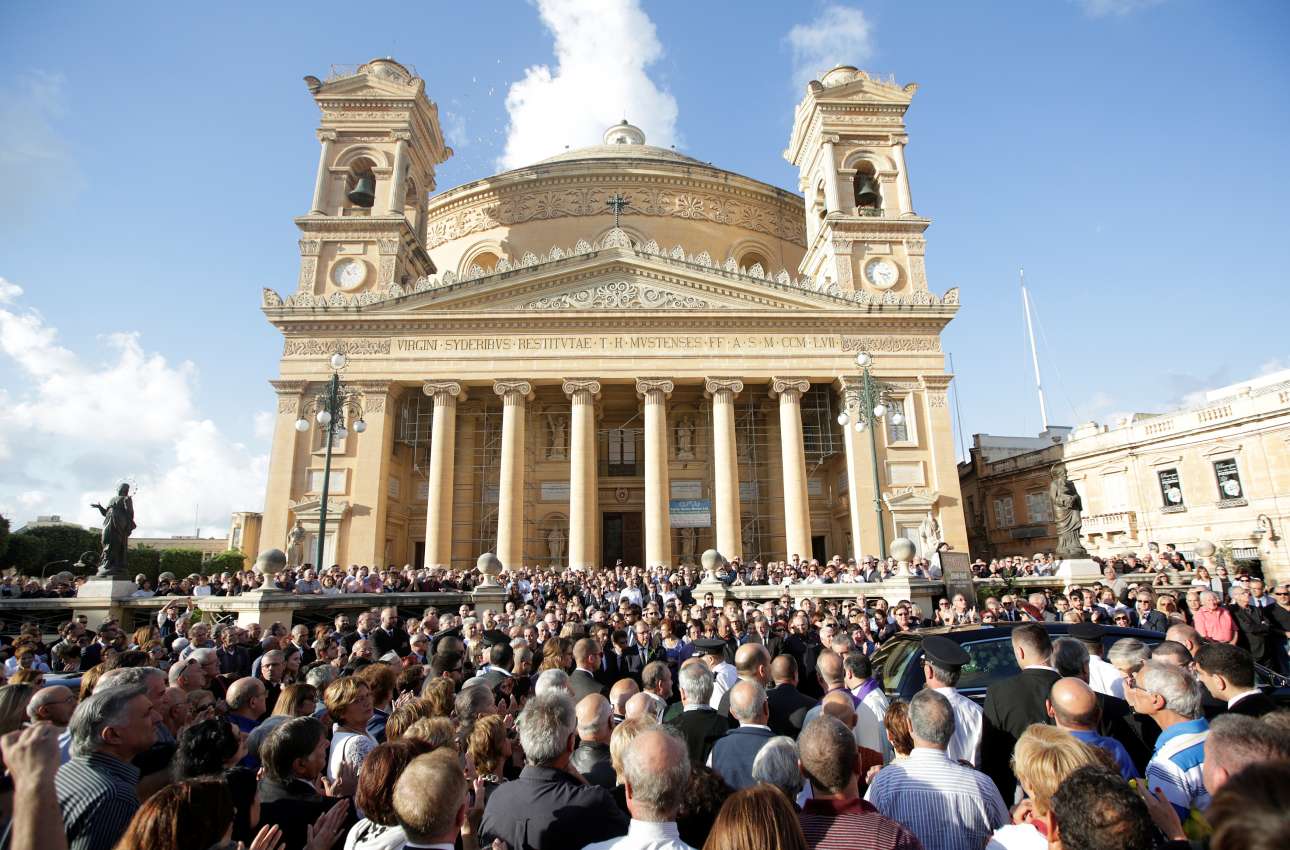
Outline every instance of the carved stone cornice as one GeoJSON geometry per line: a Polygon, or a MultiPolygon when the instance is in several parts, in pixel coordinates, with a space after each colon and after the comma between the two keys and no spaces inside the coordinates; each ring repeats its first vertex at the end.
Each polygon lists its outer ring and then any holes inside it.
{"type": "Polygon", "coordinates": [[[775,377],[771,379],[770,396],[774,398],[784,396],[797,401],[802,394],[806,393],[810,387],[809,379],[796,377],[775,377]]]}
{"type": "Polygon", "coordinates": [[[526,310],[630,309],[666,309],[687,310],[713,308],[713,304],[704,299],[684,293],[678,293],[659,288],[626,281],[618,281],[590,286],[576,291],[538,298],[523,304],[519,309],[526,310]]]}
{"type": "Polygon", "coordinates": [[[442,395],[450,397],[462,402],[468,397],[460,381],[444,380],[424,381],[422,388],[424,394],[432,398],[442,395]]]}
{"type": "Polygon", "coordinates": [[[589,378],[567,378],[562,381],[562,391],[571,398],[580,393],[588,393],[592,400],[599,399],[601,392],[601,385],[599,381],[589,378]]]}
{"type": "Polygon", "coordinates": [[[272,380],[270,383],[278,397],[278,413],[295,417],[299,415],[303,398],[309,382],[301,380],[272,380]]]}
{"type": "Polygon", "coordinates": [[[928,406],[932,408],[942,408],[947,406],[947,392],[953,377],[952,375],[921,375],[919,380],[925,392],[928,406]]]}
{"type": "Polygon", "coordinates": [[[361,394],[363,401],[363,409],[365,413],[383,413],[393,382],[374,380],[357,381],[345,382],[348,388],[361,394]]]}
{"type": "Polygon", "coordinates": [[[941,348],[939,336],[881,335],[883,336],[841,336],[841,347],[844,352],[939,352],[941,348]]]}
{"type": "Polygon", "coordinates": [[[729,393],[733,397],[739,395],[744,389],[744,382],[737,378],[715,377],[707,377],[704,382],[705,396],[711,397],[721,393],[729,393]]]}
{"type": "Polygon", "coordinates": [[[665,399],[670,397],[675,388],[674,381],[664,378],[636,378],[636,390],[639,398],[648,399],[651,393],[661,393],[665,399]]]}
{"type": "Polygon", "coordinates": [[[531,383],[521,379],[499,379],[494,381],[493,388],[494,392],[505,400],[513,400],[509,397],[518,396],[525,400],[531,400],[535,397],[531,383]]]}

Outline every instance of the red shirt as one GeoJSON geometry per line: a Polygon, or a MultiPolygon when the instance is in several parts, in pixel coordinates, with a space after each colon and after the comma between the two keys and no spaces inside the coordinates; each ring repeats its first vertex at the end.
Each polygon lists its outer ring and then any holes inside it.
{"type": "Polygon", "coordinates": [[[881,815],[874,806],[857,797],[849,800],[809,799],[798,816],[808,847],[814,850],[923,850],[920,841],[902,825],[881,815]]]}

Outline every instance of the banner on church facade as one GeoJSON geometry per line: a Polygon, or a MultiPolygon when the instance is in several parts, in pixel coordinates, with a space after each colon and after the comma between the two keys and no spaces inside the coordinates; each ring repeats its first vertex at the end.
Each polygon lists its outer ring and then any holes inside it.
{"type": "Polygon", "coordinates": [[[711,516],[711,499],[671,499],[669,503],[670,523],[671,528],[687,528],[710,527],[712,523],[711,516]]]}

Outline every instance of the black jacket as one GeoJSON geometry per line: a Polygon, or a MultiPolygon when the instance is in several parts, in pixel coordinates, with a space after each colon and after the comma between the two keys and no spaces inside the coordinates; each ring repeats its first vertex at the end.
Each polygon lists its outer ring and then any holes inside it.
{"type": "Polygon", "coordinates": [[[712,751],[712,768],[721,775],[732,789],[739,790],[755,785],[756,781],[752,775],[752,767],[757,755],[765,744],[775,737],[775,733],[768,729],[740,727],[728,731],[730,732],[715,742],[712,751]]]}
{"type": "Polygon", "coordinates": [[[708,706],[683,711],[679,716],[668,722],[679,731],[685,739],[691,762],[700,765],[705,763],[716,741],[722,738],[730,729],[730,721],[708,706]]]}
{"type": "Polygon", "coordinates": [[[1248,650],[1256,662],[1263,661],[1266,653],[1267,639],[1270,629],[1268,621],[1262,608],[1252,605],[1245,608],[1235,604],[1227,606],[1239,630],[1238,645],[1248,650]]]}
{"type": "Polygon", "coordinates": [[[770,715],[768,724],[775,735],[784,735],[796,739],[803,727],[806,713],[820,702],[804,694],[794,685],[787,683],[780,683],[766,692],[770,715]]]}
{"type": "Polygon", "coordinates": [[[1277,703],[1265,693],[1260,692],[1241,699],[1235,705],[1228,709],[1229,713],[1257,718],[1261,717],[1277,709],[1277,703]]]}
{"type": "Polygon", "coordinates": [[[585,697],[592,694],[604,694],[605,688],[598,680],[588,673],[580,669],[575,669],[570,676],[570,687],[573,693],[575,705],[585,697]]]}
{"type": "Polygon", "coordinates": [[[587,844],[626,835],[629,819],[617,806],[611,793],[604,788],[582,784],[567,772],[553,768],[526,766],[518,779],[498,785],[487,800],[480,829],[479,842],[484,848],[500,837],[511,850],[558,850],[583,847],[587,844]]]}
{"type": "Polygon", "coordinates": [[[396,627],[391,634],[383,628],[376,628],[369,637],[373,645],[375,657],[378,659],[393,650],[401,657],[407,655],[410,650],[408,634],[402,629],[396,627]]]}
{"type": "MultiPolygon", "coordinates": [[[[285,850],[303,850],[307,842],[307,833],[310,826],[336,803],[338,799],[320,795],[309,783],[297,778],[284,784],[264,778],[260,783],[261,814],[260,825],[277,825],[281,831],[285,850]]],[[[333,847],[342,848],[347,831],[356,821],[352,804],[344,828],[340,833],[333,847]]]]}
{"type": "Polygon", "coordinates": [[[617,776],[612,764],[609,746],[603,743],[593,742],[581,742],[572,754],[570,762],[589,784],[612,790],[617,785],[617,776]]]}
{"type": "Polygon", "coordinates": [[[995,683],[988,688],[984,708],[982,739],[982,769],[996,784],[1005,802],[1012,802],[1015,790],[1015,778],[1009,765],[1016,741],[1031,723],[1050,723],[1045,704],[1052,686],[1061,676],[1054,670],[1031,667],[1023,670],[1015,676],[995,683]]]}

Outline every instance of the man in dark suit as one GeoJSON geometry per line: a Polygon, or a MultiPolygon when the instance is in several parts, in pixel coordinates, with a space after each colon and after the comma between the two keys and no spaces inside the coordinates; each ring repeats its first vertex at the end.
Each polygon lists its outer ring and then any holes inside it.
{"type": "Polygon", "coordinates": [[[769,709],[768,725],[775,734],[796,738],[802,730],[806,713],[820,702],[804,694],[798,688],[798,667],[794,656],[785,654],[775,657],[771,664],[771,675],[775,685],[766,693],[769,709]]]}
{"type": "Polygon", "coordinates": [[[381,611],[381,626],[373,631],[370,637],[377,657],[382,657],[389,652],[393,651],[401,657],[406,656],[410,650],[408,636],[405,630],[401,628],[397,610],[393,607],[387,607],[381,611]]]}
{"type": "Polygon", "coordinates": [[[612,706],[603,696],[592,694],[578,702],[575,709],[579,742],[571,757],[570,764],[590,784],[613,790],[617,784],[617,777],[612,762],[609,746],[611,731],[612,706]]]}
{"type": "Polygon", "coordinates": [[[575,669],[570,676],[570,688],[573,692],[575,703],[591,694],[604,694],[606,690],[594,674],[600,669],[601,651],[599,644],[593,638],[582,638],[575,643],[573,650],[575,669]]]}
{"type": "Polygon", "coordinates": [[[630,677],[640,685],[642,672],[650,662],[666,660],[666,654],[656,643],[651,629],[644,620],[638,620],[633,627],[633,639],[631,644],[621,656],[623,664],[621,671],[622,675],[630,677]]]}
{"type": "Polygon", "coordinates": [[[306,667],[316,660],[316,652],[312,646],[309,626],[302,624],[298,624],[291,629],[292,643],[301,654],[301,666],[306,667]]]}
{"type": "Polygon", "coordinates": [[[1254,661],[1261,662],[1265,660],[1268,636],[1271,630],[1264,609],[1251,603],[1251,594],[1247,588],[1234,584],[1229,592],[1233,601],[1228,607],[1238,631],[1238,645],[1248,651],[1254,661]]]}
{"type": "Polygon", "coordinates": [[[679,676],[680,689],[683,712],[667,722],[680,732],[686,743],[691,762],[700,765],[706,763],[715,743],[725,735],[730,728],[728,721],[710,706],[714,680],[712,672],[703,662],[692,659],[682,665],[679,676]]]}
{"type": "Polygon", "coordinates": [[[1009,764],[1016,741],[1031,723],[1049,723],[1046,704],[1052,685],[1061,677],[1049,663],[1053,645],[1045,628],[1037,623],[1025,623],[1014,627],[1011,637],[1012,648],[1021,673],[988,687],[984,708],[982,740],[982,769],[996,784],[1005,802],[1014,800],[1016,782],[1009,764]]]}
{"type": "Polygon", "coordinates": [[[1154,596],[1150,590],[1144,587],[1137,591],[1134,609],[1131,613],[1131,622],[1135,627],[1163,633],[1168,632],[1169,622],[1167,615],[1156,609],[1154,596]]]}
{"type": "Polygon", "coordinates": [[[339,640],[346,656],[352,653],[354,644],[360,640],[372,640],[374,630],[373,615],[369,612],[362,612],[357,619],[357,627],[355,631],[345,633],[340,636],[339,640]]]}
{"type": "Polygon", "coordinates": [[[625,835],[628,829],[628,818],[617,805],[611,792],[599,786],[585,784],[569,771],[576,740],[576,720],[573,705],[561,695],[548,695],[530,700],[519,721],[520,742],[528,762],[517,779],[497,786],[488,797],[479,831],[479,844],[486,847],[499,838],[510,848],[540,850],[577,847],[625,835]]]}
{"type": "Polygon", "coordinates": [[[1207,643],[1198,650],[1195,660],[1199,680],[1214,699],[1222,703],[1227,712],[1253,717],[1261,717],[1277,708],[1275,701],[1255,686],[1254,661],[1250,654],[1242,648],[1223,643],[1207,643]]]}
{"type": "Polygon", "coordinates": [[[748,680],[740,680],[730,690],[730,715],[740,724],[714,743],[711,756],[711,765],[735,791],[757,784],[751,772],[757,755],[776,734],[768,727],[769,711],[766,692],[759,683],[748,680]]]}

